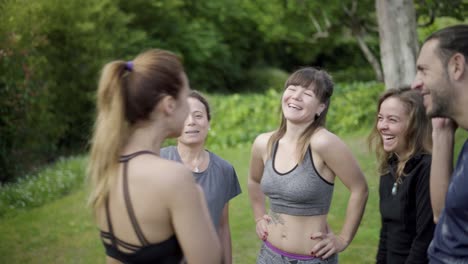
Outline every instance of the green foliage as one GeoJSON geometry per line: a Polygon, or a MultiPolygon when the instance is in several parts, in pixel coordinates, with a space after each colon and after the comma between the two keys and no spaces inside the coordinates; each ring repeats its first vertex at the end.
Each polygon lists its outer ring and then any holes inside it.
{"type": "Polygon", "coordinates": [[[462,20],[461,21],[456,19],[452,17],[443,17],[441,18],[437,18],[434,22],[434,23],[426,27],[420,28],[418,31],[418,38],[420,42],[424,41],[428,36],[437,31],[443,28],[463,23],[467,24],[468,23],[468,19],[462,20]]]}
{"type": "Polygon", "coordinates": [[[449,1],[429,0],[425,0],[423,1],[415,1],[415,5],[417,10],[418,20],[424,23],[430,21],[431,17],[435,18],[440,17],[451,17],[460,21],[464,21],[468,14],[468,2],[465,0],[453,0],[449,1]]]}
{"type": "Polygon", "coordinates": [[[86,158],[82,156],[64,159],[62,158],[52,165],[45,168],[35,175],[27,175],[18,179],[15,183],[11,183],[0,186],[0,216],[10,213],[25,209],[29,209],[43,205],[61,197],[83,186],[86,164],[86,158]]]}
{"type": "Polygon", "coordinates": [[[252,69],[247,72],[247,78],[249,82],[246,89],[251,92],[256,93],[260,93],[265,92],[269,89],[272,89],[276,91],[282,91],[284,88],[284,84],[289,77],[289,73],[277,68],[267,67],[263,67],[261,68],[256,68],[252,69]]]}
{"type": "MultiPolygon", "coordinates": [[[[135,0],[131,1],[93,0],[36,0],[0,0],[0,110],[0,182],[11,180],[22,172],[32,170],[64,153],[75,153],[87,148],[94,112],[94,97],[99,71],[105,62],[116,59],[129,59],[148,48],[162,48],[176,52],[181,56],[193,88],[211,93],[232,93],[249,92],[270,94],[267,89],[280,90],[286,77],[285,71],[292,71],[301,66],[312,65],[325,68],[340,82],[360,82],[374,79],[372,71],[358,47],[355,36],[361,34],[372,51],[378,55],[378,36],[370,30],[375,27],[374,0],[361,0],[353,12],[343,12],[353,9],[352,1],[329,0],[326,5],[317,1],[251,0],[223,0],[191,1],[185,0],[135,0]]],[[[271,106],[259,96],[244,109],[240,100],[234,107],[241,109],[235,115],[238,120],[257,111],[254,105],[258,102],[273,107],[273,114],[260,121],[250,120],[257,128],[247,128],[247,135],[235,131],[234,136],[222,136],[222,143],[212,142],[219,145],[227,145],[252,139],[254,133],[277,127],[278,105],[271,106]]],[[[422,18],[427,17],[428,11],[438,9],[436,16],[466,17],[466,7],[458,1],[446,5],[435,1],[415,5],[422,18]]],[[[345,117],[346,129],[354,122],[351,117],[345,117]]],[[[334,122],[329,122],[331,129],[343,129],[343,127],[334,128],[334,122]]],[[[427,35],[433,26],[420,34],[427,35]]],[[[222,135],[229,132],[215,131],[222,135]]],[[[228,103],[222,102],[221,107],[228,103]]]]}
{"type": "Polygon", "coordinates": [[[93,94],[96,88],[97,75],[102,64],[109,57],[115,57],[134,41],[140,40],[143,35],[137,31],[129,32],[126,26],[130,18],[116,8],[111,0],[98,1],[92,0],[73,0],[67,1],[45,0],[32,1],[20,0],[6,0],[1,2],[0,10],[3,15],[0,18],[0,80],[0,149],[0,182],[6,181],[27,170],[33,169],[38,165],[54,159],[61,152],[76,149],[81,150],[87,143],[94,110],[93,94]]]}
{"type": "Polygon", "coordinates": [[[270,89],[264,94],[249,94],[241,95],[237,94],[231,95],[216,95],[210,96],[210,101],[213,111],[207,143],[210,149],[223,149],[238,146],[246,146],[250,145],[258,134],[276,129],[279,124],[279,114],[281,94],[277,90],[270,89]]]}
{"type": "Polygon", "coordinates": [[[358,130],[365,129],[371,126],[375,120],[377,104],[379,96],[384,90],[384,84],[376,82],[360,83],[362,82],[356,82],[350,84],[338,83],[331,101],[330,109],[328,113],[327,122],[327,127],[332,131],[339,134],[344,133],[350,133],[358,130]]]}

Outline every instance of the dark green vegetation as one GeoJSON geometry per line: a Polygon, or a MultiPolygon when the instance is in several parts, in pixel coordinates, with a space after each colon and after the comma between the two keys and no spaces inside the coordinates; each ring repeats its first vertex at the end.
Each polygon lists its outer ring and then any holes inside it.
{"type": "MultiPolygon", "coordinates": [[[[0,108],[0,182],[14,181],[16,176],[30,173],[56,160],[59,156],[81,153],[87,149],[94,113],[94,98],[99,70],[105,62],[115,59],[128,60],[144,49],[161,48],[173,51],[182,57],[193,88],[215,94],[252,93],[269,94],[269,88],[279,92],[288,73],[304,65],[320,66],[331,72],[337,82],[354,87],[356,82],[373,81],[375,75],[358,45],[357,38],[364,41],[369,50],[378,58],[378,33],[371,30],[376,25],[374,0],[363,0],[353,7],[354,0],[329,0],[325,6],[319,1],[247,0],[215,0],[199,1],[177,0],[70,0],[66,1],[48,0],[0,0],[0,108]]],[[[466,10],[459,0],[440,5],[439,0],[415,1],[418,18],[425,23],[433,13],[436,17],[447,16],[464,19],[466,10]]],[[[243,135],[235,135],[226,142],[216,144],[235,144],[239,138],[250,139],[256,128],[243,135]]],[[[419,31],[421,39],[442,24],[437,24],[425,31],[419,31]]],[[[356,111],[366,116],[368,104],[356,111]]],[[[346,124],[362,121],[347,119],[346,124]]]]}

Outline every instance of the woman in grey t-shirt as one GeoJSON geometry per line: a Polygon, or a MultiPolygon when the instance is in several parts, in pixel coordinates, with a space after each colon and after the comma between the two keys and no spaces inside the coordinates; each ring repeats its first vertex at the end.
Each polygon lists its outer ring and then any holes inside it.
{"type": "Polygon", "coordinates": [[[188,100],[190,110],[188,116],[185,121],[184,128],[176,146],[172,146],[161,149],[160,155],[164,158],[181,162],[192,171],[196,181],[203,189],[212,221],[217,231],[223,248],[224,258],[224,263],[228,264],[232,263],[232,254],[231,239],[229,223],[229,200],[241,193],[241,190],[236,173],[232,165],[223,159],[211,152],[205,149],[205,143],[209,128],[211,118],[209,105],[207,101],[201,94],[196,91],[192,91],[189,95],[188,100]]]}

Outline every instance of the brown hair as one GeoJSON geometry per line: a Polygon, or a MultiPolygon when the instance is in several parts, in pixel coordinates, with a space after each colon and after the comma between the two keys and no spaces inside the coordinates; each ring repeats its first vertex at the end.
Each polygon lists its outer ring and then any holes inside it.
{"type": "Polygon", "coordinates": [[[120,152],[126,141],[134,124],[143,120],[148,120],[155,107],[163,97],[167,95],[177,98],[183,85],[182,74],[184,70],[180,61],[176,55],[168,51],[153,49],[140,54],[132,62],[114,61],[105,65],[102,71],[97,92],[97,113],[91,145],[90,158],[88,166],[88,176],[91,186],[91,193],[89,199],[90,206],[95,209],[101,205],[108,195],[110,187],[117,173],[120,152]]]}
{"type": "MultiPolygon", "coordinates": [[[[377,107],[377,116],[380,111],[381,106],[384,101],[389,98],[397,98],[404,106],[408,115],[408,125],[406,133],[407,143],[408,144],[406,153],[402,156],[398,157],[397,176],[404,176],[403,171],[406,164],[415,154],[430,153],[432,144],[431,131],[431,123],[429,119],[426,115],[423,99],[419,92],[411,89],[406,86],[405,87],[399,88],[388,89],[380,96],[377,107]]],[[[383,148],[383,143],[382,138],[377,128],[378,118],[376,118],[372,131],[368,139],[370,149],[375,151],[379,165],[378,170],[381,175],[384,175],[389,172],[389,160],[396,154],[386,152],[383,148]]]]}
{"type": "Polygon", "coordinates": [[[424,42],[424,43],[430,40],[435,39],[439,41],[437,50],[440,59],[441,59],[445,66],[452,55],[456,53],[461,53],[466,58],[468,58],[468,25],[462,25],[457,25],[444,28],[431,34],[424,42]]]}
{"type": "Polygon", "coordinates": [[[195,90],[191,90],[190,94],[188,96],[189,98],[193,98],[196,99],[201,102],[204,106],[207,114],[207,117],[208,121],[211,121],[211,115],[210,108],[209,104],[207,100],[200,92],[195,90]]]}
{"type": "MultiPolygon", "coordinates": [[[[297,143],[297,147],[300,151],[298,154],[298,163],[304,159],[309,145],[310,138],[317,128],[325,126],[326,117],[330,103],[330,99],[333,93],[334,85],[331,76],[326,71],[310,67],[306,67],[296,71],[289,77],[285,83],[284,88],[285,89],[291,85],[304,87],[312,90],[320,102],[325,104],[325,108],[320,115],[316,115],[314,121],[304,130],[297,143]]],[[[283,137],[286,132],[286,119],[283,112],[281,114],[281,121],[280,126],[273,134],[268,142],[268,153],[271,153],[273,144],[283,137]]]]}

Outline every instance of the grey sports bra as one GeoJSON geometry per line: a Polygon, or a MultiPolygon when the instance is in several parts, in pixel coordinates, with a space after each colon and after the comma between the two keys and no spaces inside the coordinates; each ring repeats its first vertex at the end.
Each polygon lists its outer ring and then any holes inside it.
{"type": "Polygon", "coordinates": [[[327,181],[318,173],[314,165],[311,150],[309,145],[303,161],[288,172],[282,173],[275,170],[275,158],[279,143],[275,142],[272,157],[266,161],[261,182],[261,188],[264,194],[270,198],[270,209],[275,212],[291,215],[306,216],[322,215],[328,213],[334,188],[334,184],[327,181]]]}

